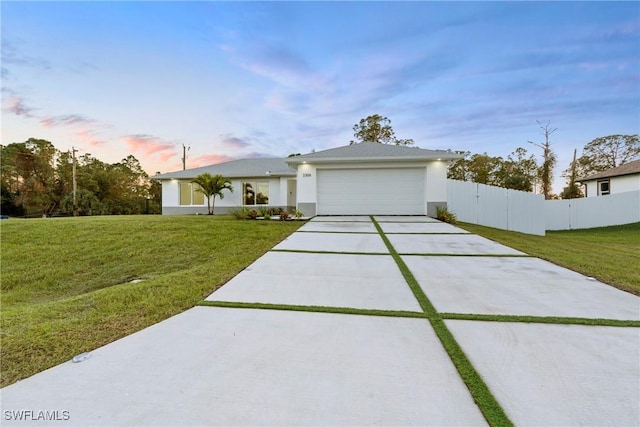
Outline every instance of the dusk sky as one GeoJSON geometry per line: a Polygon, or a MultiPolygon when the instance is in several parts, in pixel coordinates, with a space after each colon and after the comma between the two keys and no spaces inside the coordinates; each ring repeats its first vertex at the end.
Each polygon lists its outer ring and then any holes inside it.
{"type": "Polygon", "coordinates": [[[187,168],[239,158],[284,156],[347,145],[353,137],[353,125],[371,113],[389,117],[398,138],[413,138],[420,148],[461,150],[505,157],[520,146],[539,156],[542,151],[526,141],[544,142],[537,120],[558,129],[550,139],[558,158],[555,191],[560,192],[564,181],[559,175],[569,165],[573,151],[600,136],[640,132],[640,3],[636,2],[114,2],[1,2],[2,66],[2,144],[24,141],[31,137],[49,140],[62,151],[74,146],[106,162],[116,162],[133,153],[149,174],[181,169],[182,143],[189,147],[187,168]]]}

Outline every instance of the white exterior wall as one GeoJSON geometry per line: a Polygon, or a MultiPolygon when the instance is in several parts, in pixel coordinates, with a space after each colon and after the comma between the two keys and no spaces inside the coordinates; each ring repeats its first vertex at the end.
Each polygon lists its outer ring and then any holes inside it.
{"type": "MultiPolygon", "coordinates": [[[[215,204],[216,211],[220,208],[230,208],[242,206],[242,182],[269,181],[269,206],[278,207],[283,207],[287,206],[287,192],[286,188],[287,184],[287,177],[276,177],[274,178],[253,178],[231,179],[231,184],[234,190],[232,193],[225,189],[223,199],[216,197],[215,204]]],[[[179,183],[190,183],[190,180],[172,180],[162,180],[162,201],[163,213],[176,214],[182,213],[187,214],[198,212],[202,213],[206,213],[206,197],[203,205],[180,205],[179,196],[179,183]]]]}
{"type": "Polygon", "coordinates": [[[598,197],[598,181],[609,179],[610,183],[610,194],[616,194],[634,191],[640,191],[640,174],[633,175],[630,175],[607,178],[585,182],[587,189],[587,197],[598,197]]]}
{"type": "Polygon", "coordinates": [[[425,193],[426,191],[425,200],[427,202],[447,202],[447,162],[443,161],[434,161],[428,163],[426,166],[426,178],[425,193]]]}
{"type": "Polygon", "coordinates": [[[311,164],[299,164],[297,171],[297,203],[317,203],[317,179],[316,166],[311,164]]]}
{"type": "Polygon", "coordinates": [[[179,183],[180,181],[172,179],[173,180],[165,180],[161,181],[162,187],[162,207],[168,206],[172,207],[175,206],[179,206],[179,183]]]}

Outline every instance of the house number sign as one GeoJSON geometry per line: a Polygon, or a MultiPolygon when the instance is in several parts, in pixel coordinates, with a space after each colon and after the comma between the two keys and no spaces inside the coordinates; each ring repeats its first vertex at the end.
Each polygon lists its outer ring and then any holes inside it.
{"type": "Polygon", "coordinates": [[[303,175],[301,176],[306,177],[311,177],[311,173],[303,173],[303,175]]]}

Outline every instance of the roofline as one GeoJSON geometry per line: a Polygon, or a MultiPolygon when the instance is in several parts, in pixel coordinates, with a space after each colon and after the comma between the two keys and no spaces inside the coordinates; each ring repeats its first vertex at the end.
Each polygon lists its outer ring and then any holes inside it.
{"type": "MultiPolygon", "coordinates": [[[[259,175],[250,175],[246,174],[238,175],[224,175],[225,178],[229,179],[252,178],[267,178],[290,177],[294,177],[297,175],[295,171],[291,172],[279,172],[267,174],[259,175]]],[[[173,179],[178,180],[193,179],[199,175],[187,176],[163,176],[166,175],[175,174],[176,172],[166,173],[149,177],[149,179],[164,180],[171,180],[173,179]]]]}
{"type": "Polygon", "coordinates": [[[578,182],[595,181],[599,180],[612,178],[624,176],[640,174],[640,172],[638,171],[631,171],[633,172],[629,172],[616,174],[601,176],[596,176],[595,173],[593,178],[589,177],[578,179],[575,181],[578,182]]]}
{"type": "Polygon", "coordinates": [[[290,164],[315,163],[338,163],[361,162],[378,162],[401,161],[421,161],[456,160],[464,158],[463,154],[445,152],[438,154],[429,154],[406,156],[373,156],[351,157],[325,157],[299,158],[299,156],[284,159],[285,163],[290,164]]]}

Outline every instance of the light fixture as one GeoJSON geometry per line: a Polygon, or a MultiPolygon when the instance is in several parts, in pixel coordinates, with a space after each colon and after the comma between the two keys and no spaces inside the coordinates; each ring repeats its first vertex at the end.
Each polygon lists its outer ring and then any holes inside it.
{"type": "Polygon", "coordinates": [[[92,353],[86,352],[73,356],[72,363],[79,363],[84,361],[90,358],[92,353]]]}

